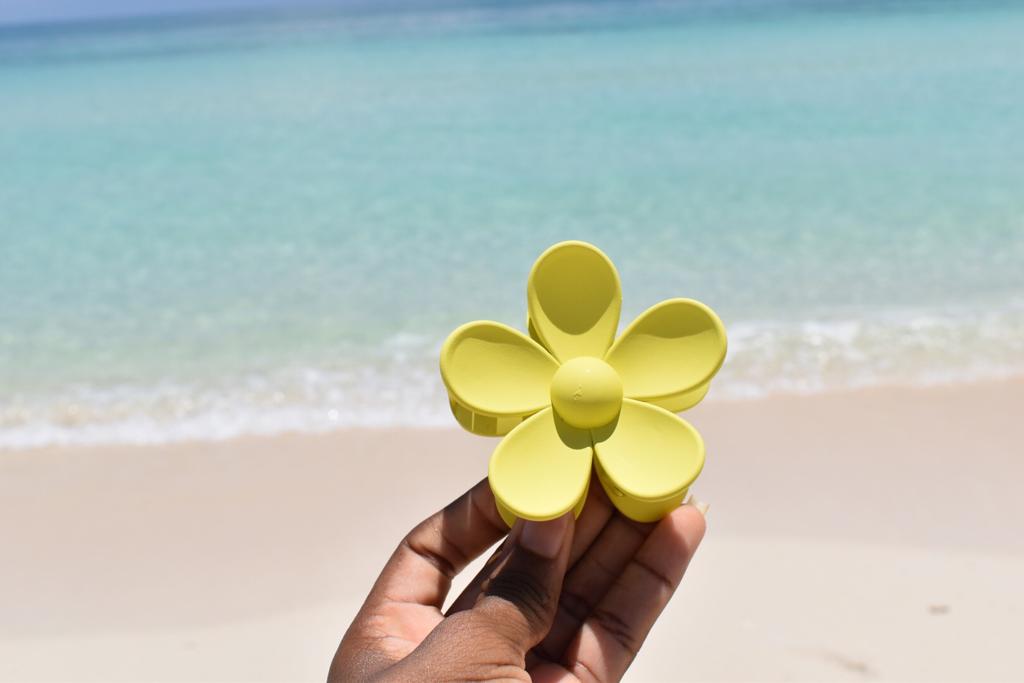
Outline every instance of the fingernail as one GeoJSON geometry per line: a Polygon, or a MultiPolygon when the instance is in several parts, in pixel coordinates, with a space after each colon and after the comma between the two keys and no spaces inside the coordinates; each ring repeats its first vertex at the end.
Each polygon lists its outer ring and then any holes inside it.
{"type": "Polygon", "coordinates": [[[705,502],[700,501],[695,498],[691,498],[690,504],[693,505],[706,519],[709,508],[709,504],[705,502]]]}
{"type": "Polygon", "coordinates": [[[557,519],[543,522],[524,521],[523,527],[519,540],[520,545],[527,550],[535,554],[548,559],[554,559],[561,548],[563,539],[567,530],[569,515],[567,514],[557,519]]]}

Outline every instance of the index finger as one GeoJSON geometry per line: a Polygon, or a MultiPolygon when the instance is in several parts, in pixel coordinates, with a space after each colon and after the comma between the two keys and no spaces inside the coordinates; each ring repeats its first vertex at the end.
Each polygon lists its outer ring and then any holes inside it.
{"type": "Polygon", "coordinates": [[[389,560],[368,596],[366,604],[385,601],[433,606],[440,610],[451,585],[452,578],[510,530],[499,517],[488,481],[484,479],[464,494],[444,508],[423,521],[405,536],[389,560]]]}
{"type": "Polygon", "coordinates": [[[651,628],[679,585],[685,571],[705,532],[705,520],[702,512],[692,504],[677,508],[658,523],[608,592],[585,621],[567,654],[566,663],[573,673],[578,673],[582,680],[619,681],[632,662],[651,628]]]}

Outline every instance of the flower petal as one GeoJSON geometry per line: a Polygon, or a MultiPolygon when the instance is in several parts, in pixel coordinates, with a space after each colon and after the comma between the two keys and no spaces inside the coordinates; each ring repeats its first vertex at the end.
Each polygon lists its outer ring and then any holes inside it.
{"type": "Polygon", "coordinates": [[[489,481],[502,516],[511,527],[516,517],[537,521],[554,519],[571,510],[578,516],[585,499],[591,474],[592,452],[590,434],[585,430],[578,430],[567,425],[557,417],[551,408],[546,408],[518,425],[498,445],[491,457],[489,468],[489,481]]]}
{"type": "Polygon", "coordinates": [[[561,362],[580,356],[602,357],[613,341],[618,324],[621,307],[621,288],[618,274],[609,258],[595,247],[585,242],[571,241],[556,244],[544,252],[533,265],[528,284],[528,310],[532,331],[545,347],[561,362]]]}
{"type": "Polygon", "coordinates": [[[461,424],[472,432],[494,435],[506,433],[524,418],[550,404],[550,382],[558,366],[554,358],[538,344],[513,328],[495,322],[477,321],[458,327],[445,341],[441,353],[441,374],[452,402],[452,409],[461,424]]]}
{"type": "Polygon", "coordinates": [[[689,487],[702,470],[705,458],[703,439],[691,425],[663,408],[631,399],[624,399],[622,409],[616,423],[592,432],[598,477],[613,503],[625,515],[638,521],[651,521],[659,519],[681,503],[689,487]]]}
{"type": "Polygon", "coordinates": [[[631,323],[607,353],[605,359],[622,377],[625,396],[653,403],[677,412],[696,404],[707,393],[707,385],[724,361],[727,343],[724,326],[714,312],[702,303],[688,299],[670,299],[651,307],[631,323]]]}

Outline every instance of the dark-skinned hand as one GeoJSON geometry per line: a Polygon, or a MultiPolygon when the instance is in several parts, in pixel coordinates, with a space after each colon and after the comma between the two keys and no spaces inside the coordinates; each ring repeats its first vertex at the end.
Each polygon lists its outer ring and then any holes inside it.
{"type": "Polygon", "coordinates": [[[617,512],[597,482],[592,482],[582,515],[574,521],[571,514],[549,522],[518,522],[510,532],[499,516],[486,479],[413,529],[398,545],[340,644],[330,669],[329,681],[537,681],[543,683],[577,681],[605,683],[621,679],[677,587],[705,531],[705,518],[696,505],[683,505],[656,524],[634,523],[617,512]],[[507,533],[507,538],[445,614],[442,610],[453,577],[507,533]]]}

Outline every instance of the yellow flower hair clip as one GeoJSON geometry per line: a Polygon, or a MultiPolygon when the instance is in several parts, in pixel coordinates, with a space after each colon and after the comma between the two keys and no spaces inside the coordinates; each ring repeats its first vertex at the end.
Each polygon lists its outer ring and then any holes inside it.
{"type": "Polygon", "coordinates": [[[618,272],[605,254],[588,243],[573,241],[554,245],[541,255],[530,272],[527,291],[529,336],[498,322],[476,321],[455,329],[442,346],[440,368],[454,415],[463,428],[480,435],[505,436],[491,455],[488,478],[503,519],[511,526],[517,517],[538,521],[556,518],[571,510],[578,516],[586,498],[593,461],[600,483],[621,513],[639,522],[659,519],[680,504],[705,463],[704,443],[696,429],[675,414],[701,401],[726,355],[726,330],[717,315],[702,303],[687,299],[668,299],[646,310],[615,340],[621,308],[621,290],[618,272]]]}

